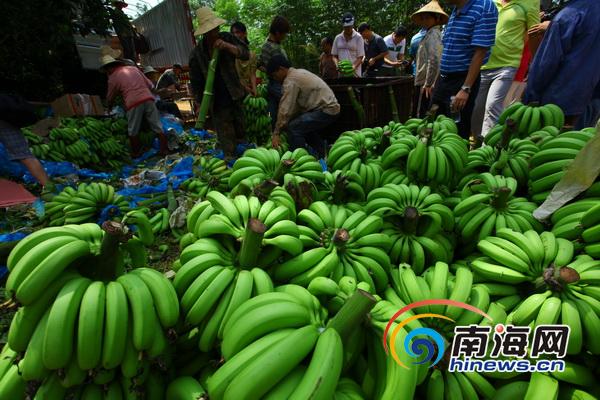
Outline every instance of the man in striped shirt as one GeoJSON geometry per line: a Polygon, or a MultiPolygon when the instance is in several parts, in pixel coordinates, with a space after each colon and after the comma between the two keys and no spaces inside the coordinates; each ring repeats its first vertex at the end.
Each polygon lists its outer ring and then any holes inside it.
{"type": "Polygon", "coordinates": [[[488,61],[490,49],[494,44],[498,12],[493,0],[447,0],[454,8],[444,31],[443,40],[444,47],[441,62],[441,72],[434,91],[432,103],[438,105],[442,114],[449,115],[451,110],[460,111],[460,119],[458,123],[459,132],[464,138],[469,138],[471,133],[470,121],[475,99],[478,91],[480,70],[482,65],[488,61]],[[452,104],[449,99],[454,96],[452,104]]]}

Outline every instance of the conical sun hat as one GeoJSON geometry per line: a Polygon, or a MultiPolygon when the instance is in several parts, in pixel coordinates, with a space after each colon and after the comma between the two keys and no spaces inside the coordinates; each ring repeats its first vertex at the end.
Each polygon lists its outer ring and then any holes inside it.
{"type": "Polygon", "coordinates": [[[416,12],[412,14],[411,18],[413,22],[417,23],[415,16],[421,13],[436,13],[441,16],[441,20],[440,24],[443,25],[447,23],[449,18],[447,13],[442,8],[437,0],[432,0],[416,12]]]}

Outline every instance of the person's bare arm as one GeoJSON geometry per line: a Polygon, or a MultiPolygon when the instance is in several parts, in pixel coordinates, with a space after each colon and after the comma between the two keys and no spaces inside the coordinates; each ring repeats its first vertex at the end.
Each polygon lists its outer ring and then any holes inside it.
{"type": "MultiPolygon", "coordinates": [[[[485,58],[488,48],[476,47],[471,61],[467,75],[465,79],[464,84],[466,86],[472,87],[480,73],[481,67],[485,58]]],[[[476,96],[476,93],[472,93],[470,94],[462,90],[459,90],[455,97],[454,103],[454,107],[458,110],[462,110],[465,106],[468,100],[470,95],[476,96]]]]}
{"type": "Polygon", "coordinates": [[[381,53],[374,57],[369,60],[369,65],[373,65],[374,64],[378,61],[385,58],[389,53],[390,52],[384,52],[386,53],[381,53]]]}

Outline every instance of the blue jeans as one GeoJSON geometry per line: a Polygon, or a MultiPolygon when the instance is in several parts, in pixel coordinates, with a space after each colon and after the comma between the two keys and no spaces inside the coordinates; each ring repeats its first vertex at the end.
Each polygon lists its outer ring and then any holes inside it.
{"type": "Polygon", "coordinates": [[[320,131],[331,124],[336,120],[338,115],[331,115],[319,110],[315,110],[302,114],[290,121],[287,128],[290,150],[294,150],[301,147],[306,148],[308,144],[317,154],[318,158],[324,157],[325,149],[325,145],[324,141],[320,135],[320,131]]]}
{"type": "Polygon", "coordinates": [[[268,103],[268,111],[272,119],[272,128],[274,128],[277,120],[278,109],[279,105],[283,92],[282,84],[270,78],[267,85],[268,103]]]}

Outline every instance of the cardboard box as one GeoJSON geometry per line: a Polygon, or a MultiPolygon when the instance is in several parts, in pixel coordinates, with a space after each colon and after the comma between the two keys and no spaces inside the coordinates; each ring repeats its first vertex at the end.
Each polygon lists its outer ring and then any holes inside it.
{"type": "Polygon", "coordinates": [[[83,94],[66,94],[50,103],[54,111],[55,115],[63,117],[78,116],[92,116],[103,115],[105,111],[99,96],[83,94]]]}

